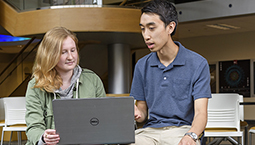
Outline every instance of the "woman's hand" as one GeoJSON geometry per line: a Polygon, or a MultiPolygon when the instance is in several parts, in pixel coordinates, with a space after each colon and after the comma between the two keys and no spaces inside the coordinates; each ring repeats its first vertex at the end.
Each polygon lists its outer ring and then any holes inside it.
{"type": "Polygon", "coordinates": [[[60,138],[58,134],[56,134],[56,130],[52,129],[49,129],[45,130],[45,131],[43,135],[44,140],[47,145],[55,145],[59,142],[60,138]]]}

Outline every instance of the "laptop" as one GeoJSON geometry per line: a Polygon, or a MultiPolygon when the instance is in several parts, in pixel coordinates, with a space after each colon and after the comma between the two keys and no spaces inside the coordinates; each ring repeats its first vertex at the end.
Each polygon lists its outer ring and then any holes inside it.
{"type": "Polygon", "coordinates": [[[69,99],[53,99],[53,112],[54,118],[55,128],[57,132],[60,136],[60,140],[59,144],[126,144],[135,142],[135,137],[134,133],[135,129],[134,120],[134,97],[107,97],[103,98],[91,98],[69,99]]]}

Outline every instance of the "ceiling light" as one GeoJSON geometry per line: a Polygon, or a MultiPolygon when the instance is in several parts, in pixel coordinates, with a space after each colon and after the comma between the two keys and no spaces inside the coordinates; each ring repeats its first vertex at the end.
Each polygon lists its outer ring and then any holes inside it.
{"type": "Polygon", "coordinates": [[[238,27],[226,24],[213,24],[209,25],[205,25],[212,28],[214,28],[224,30],[237,29],[241,28],[239,27],[238,27]]]}
{"type": "Polygon", "coordinates": [[[31,38],[20,37],[16,37],[8,35],[1,35],[0,33],[0,42],[12,42],[19,41],[30,40],[31,38]]]}
{"type": "Polygon", "coordinates": [[[239,29],[241,27],[238,27],[226,24],[219,24],[222,26],[227,27],[231,29],[239,29]]]}

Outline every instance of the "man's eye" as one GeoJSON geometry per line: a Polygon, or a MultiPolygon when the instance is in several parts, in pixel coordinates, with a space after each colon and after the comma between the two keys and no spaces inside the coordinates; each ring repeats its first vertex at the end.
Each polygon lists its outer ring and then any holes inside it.
{"type": "Polygon", "coordinates": [[[154,30],[154,27],[149,27],[150,30],[154,30]]]}
{"type": "Polygon", "coordinates": [[[144,29],[145,28],[141,28],[142,32],[144,29]]]}

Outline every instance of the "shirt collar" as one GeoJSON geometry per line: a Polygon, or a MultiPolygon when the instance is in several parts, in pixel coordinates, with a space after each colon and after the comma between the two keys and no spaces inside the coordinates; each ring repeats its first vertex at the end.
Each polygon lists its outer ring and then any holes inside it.
{"type": "Polygon", "coordinates": [[[185,65],[185,61],[186,61],[185,57],[186,55],[185,54],[186,50],[185,52],[186,49],[180,42],[174,41],[176,45],[180,46],[179,47],[179,50],[175,59],[173,62],[173,65],[185,65]]]}
{"type": "MultiPolygon", "coordinates": [[[[173,67],[175,65],[185,65],[185,49],[184,47],[180,42],[174,41],[175,44],[179,46],[179,50],[176,57],[172,63],[173,67]]],[[[158,66],[159,68],[164,67],[162,63],[160,62],[156,52],[152,52],[150,62],[151,60],[151,66],[158,66]]]]}

